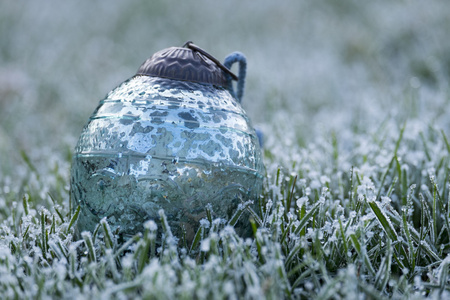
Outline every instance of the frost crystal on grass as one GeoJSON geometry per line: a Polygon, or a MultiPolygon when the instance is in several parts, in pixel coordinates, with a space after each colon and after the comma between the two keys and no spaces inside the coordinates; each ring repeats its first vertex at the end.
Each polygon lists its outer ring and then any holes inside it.
{"type": "Polygon", "coordinates": [[[205,228],[209,228],[211,224],[210,224],[209,220],[205,219],[201,219],[200,222],[200,226],[205,228]]]}
{"type": "Polygon", "coordinates": [[[158,227],[156,223],[152,220],[149,220],[147,221],[143,224],[145,228],[151,231],[156,231],[158,227]]]}
{"type": "Polygon", "coordinates": [[[309,197],[302,197],[300,198],[296,201],[297,208],[298,207],[300,209],[307,203],[309,199],[307,198],[309,197]]]}
{"type": "Polygon", "coordinates": [[[389,197],[383,196],[382,195],[381,200],[382,206],[389,205],[392,201],[389,197]]]}

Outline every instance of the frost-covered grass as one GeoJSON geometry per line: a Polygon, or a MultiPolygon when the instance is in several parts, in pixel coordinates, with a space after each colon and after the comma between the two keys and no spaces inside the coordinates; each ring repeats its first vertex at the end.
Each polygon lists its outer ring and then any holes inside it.
{"type": "Polygon", "coordinates": [[[377,1],[369,4],[358,1],[275,1],[210,3],[202,0],[190,2],[132,0],[127,2],[93,1],[85,5],[74,1],[4,1],[0,8],[0,298],[74,298],[78,299],[185,298],[275,299],[282,298],[425,298],[443,299],[450,297],[449,273],[450,233],[450,92],[450,41],[448,37],[450,6],[440,1],[377,1]],[[133,75],[140,63],[152,53],[168,46],[183,44],[188,39],[220,58],[237,49],[247,54],[249,65],[244,107],[265,136],[266,185],[257,210],[250,213],[254,236],[243,240],[233,230],[233,221],[205,219],[192,245],[179,244],[168,227],[157,228],[156,223],[149,221],[144,232],[123,246],[118,244],[106,221],[100,223],[96,232],[74,237],[76,215],[69,213],[68,179],[72,150],[83,125],[101,98],[118,83],[133,75]]]}

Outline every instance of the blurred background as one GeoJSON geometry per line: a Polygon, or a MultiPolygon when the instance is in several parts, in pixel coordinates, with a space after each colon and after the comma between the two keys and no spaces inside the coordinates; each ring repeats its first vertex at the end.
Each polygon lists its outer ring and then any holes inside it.
{"type": "Polygon", "coordinates": [[[63,177],[68,175],[68,160],[83,126],[101,99],[118,84],[134,75],[140,64],[157,51],[172,46],[181,46],[189,39],[221,60],[232,51],[242,51],[248,58],[247,84],[242,104],[256,126],[263,130],[269,147],[277,141],[281,146],[278,155],[283,156],[283,148],[293,144],[304,147],[325,133],[334,132],[344,146],[347,135],[370,133],[388,118],[394,118],[400,122],[411,117],[422,118],[431,124],[437,123],[448,129],[448,114],[450,66],[450,5],[444,1],[363,1],[351,0],[333,1],[251,1],[177,1],[169,0],[88,1],[32,1],[16,0],[0,2],[0,181],[13,181],[29,171],[24,161],[24,154],[40,172],[57,168],[63,177]]]}

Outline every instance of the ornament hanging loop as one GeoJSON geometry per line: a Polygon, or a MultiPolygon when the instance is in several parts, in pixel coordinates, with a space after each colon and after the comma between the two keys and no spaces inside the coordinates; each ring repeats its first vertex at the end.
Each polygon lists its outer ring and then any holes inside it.
{"type": "Polygon", "coordinates": [[[226,74],[228,89],[233,96],[237,99],[239,103],[241,103],[244,90],[247,64],[245,55],[240,52],[233,52],[226,57],[224,63],[225,67],[230,70],[232,65],[237,62],[239,63],[239,76],[237,80],[237,90],[235,93],[232,83],[232,77],[228,73],[226,74]]]}

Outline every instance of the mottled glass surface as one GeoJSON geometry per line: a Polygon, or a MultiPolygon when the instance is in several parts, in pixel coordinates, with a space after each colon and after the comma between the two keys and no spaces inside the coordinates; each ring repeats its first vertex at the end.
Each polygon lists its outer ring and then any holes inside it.
{"type": "MultiPolygon", "coordinates": [[[[180,237],[182,226],[186,231],[187,240],[192,239],[199,225],[199,220],[206,216],[205,207],[211,202],[214,217],[229,218],[242,201],[258,199],[262,186],[264,168],[257,136],[240,104],[225,89],[215,86],[144,76],[135,76],[112,91],[100,103],[82,132],[74,155],[71,174],[71,191],[74,207],[81,206],[78,224],[79,231],[92,230],[102,218],[106,217],[113,230],[117,230],[126,239],[143,229],[143,223],[147,220],[159,221],[159,210],[164,209],[173,232],[180,237]]],[[[249,223],[244,220],[237,230],[244,232],[249,223]]]]}

